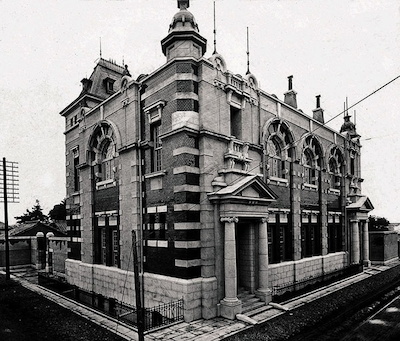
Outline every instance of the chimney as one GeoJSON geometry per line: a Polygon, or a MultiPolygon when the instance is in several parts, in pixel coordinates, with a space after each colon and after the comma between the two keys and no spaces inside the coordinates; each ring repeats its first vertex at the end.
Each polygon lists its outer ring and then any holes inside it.
{"type": "Polygon", "coordinates": [[[313,110],[313,118],[317,121],[323,124],[324,124],[324,117],[323,113],[324,111],[320,106],[320,99],[321,95],[317,95],[316,98],[316,109],[313,110]]]}
{"type": "Polygon", "coordinates": [[[288,77],[288,90],[284,95],[284,103],[285,103],[297,109],[297,101],[296,97],[297,93],[293,90],[293,84],[292,79],[293,81],[293,77],[292,75],[288,77]]]}

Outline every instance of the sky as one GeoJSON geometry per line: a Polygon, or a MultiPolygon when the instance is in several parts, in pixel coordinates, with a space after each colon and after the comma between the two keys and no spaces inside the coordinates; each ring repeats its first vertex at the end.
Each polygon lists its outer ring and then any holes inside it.
{"type": "MultiPolygon", "coordinates": [[[[161,50],[160,42],[167,34],[172,17],[178,10],[176,0],[68,0],[0,0],[0,156],[19,163],[20,189],[20,203],[9,203],[9,223],[15,223],[14,217],[22,214],[39,200],[45,214],[65,197],[65,170],[64,119],[58,113],[76,98],[81,90],[81,79],[90,75],[100,54],[100,37],[103,58],[127,64],[133,77],[150,73],[165,63],[166,59],[161,50]]],[[[293,86],[297,94],[298,107],[311,116],[315,105],[315,95],[321,95],[321,106],[325,111],[325,122],[342,112],[347,96],[349,107],[400,75],[400,1],[394,0],[216,0],[217,51],[224,57],[230,72],[244,75],[247,69],[246,42],[246,27],[249,27],[250,70],[257,78],[262,89],[282,99],[287,87],[287,76],[294,75],[293,86]]],[[[400,79],[397,79],[350,110],[351,115],[356,110],[357,133],[361,134],[363,191],[376,207],[372,214],[386,217],[391,222],[400,222],[400,203],[397,196],[400,191],[400,151],[398,142],[400,122],[400,79]]],[[[213,51],[213,0],[191,0],[189,10],[194,14],[202,35],[208,40],[206,57],[210,57],[213,51]]],[[[343,120],[341,116],[327,123],[330,127],[339,130],[343,120]]],[[[0,205],[0,221],[4,221],[4,210],[0,205]]]]}

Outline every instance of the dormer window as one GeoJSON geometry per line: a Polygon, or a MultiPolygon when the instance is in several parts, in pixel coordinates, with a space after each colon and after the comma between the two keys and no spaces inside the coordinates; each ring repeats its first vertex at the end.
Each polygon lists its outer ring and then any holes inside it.
{"type": "Polygon", "coordinates": [[[107,93],[110,94],[115,92],[114,87],[115,80],[108,77],[106,78],[105,78],[103,82],[107,93]]]}

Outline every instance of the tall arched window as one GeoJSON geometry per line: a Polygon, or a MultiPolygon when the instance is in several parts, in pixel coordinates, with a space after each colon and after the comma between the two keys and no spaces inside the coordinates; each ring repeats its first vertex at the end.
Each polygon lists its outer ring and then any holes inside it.
{"type": "Polygon", "coordinates": [[[111,141],[107,141],[102,151],[101,160],[101,179],[102,181],[109,180],[114,178],[114,170],[113,172],[114,164],[113,160],[114,158],[114,145],[111,141]]]}
{"type": "Polygon", "coordinates": [[[311,184],[316,184],[315,174],[315,170],[314,165],[313,155],[311,151],[307,149],[304,153],[305,155],[304,167],[304,171],[305,175],[304,174],[305,181],[306,183],[311,184]]]}
{"type": "Polygon", "coordinates": [[[305,139],[303,146],[303,155],[304,177],[305,184],[318,185],[318,174],[321,168],[322,164],[322,156],[323,154],[322,149],[317,139],[311,135],[305,139]]]}
{"type": "Polygon", "coordinates": [[[268,160],[269,172],[268,172],[270,177],[284,178],[284,165],[282,162],[282,150],[280,141],[276,137],[272,137],[267,143],[268,160]]]}
{"type": "Polygon", "coordinates": [[[339,190],[340,189],[341,181],[341,177],[343,161],[343,156],[341,152],[338,147],[335,147],[331,149],[329,156],[328,168],[330,179],[330,188],[339,190]]]}
{"type": "Polygon", "coordinates": [[[286,123],[278,119],[268,125],[264,130],[264,136],[266,143],[265,148],[267,171],[266,176],[270,178],[281,178],[286,179],[289,172],[289,163],[293,155],[293,137],[286,123]]]}

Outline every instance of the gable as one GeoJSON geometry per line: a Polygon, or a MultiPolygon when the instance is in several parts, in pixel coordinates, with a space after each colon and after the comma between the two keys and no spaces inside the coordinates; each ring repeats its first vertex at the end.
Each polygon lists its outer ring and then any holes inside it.
{"type": "Polygon", "coordinates": [[[249,187],[247,188],[246,188],[241,192],[238,194],[244,197],[260,197],[260,193],[253,187],[249,187]]]}
{"type": "Polygon", "coordinates": [[[254,203],[261,203],[264,205],[268,203],[277,199],[277,196],[267,185],[260,177],[256,175],[247,176],[225,187],[218,191],[214,192],[208,194],[211,201],[241,201],[245,200],[250,201],[254,203]]]}

